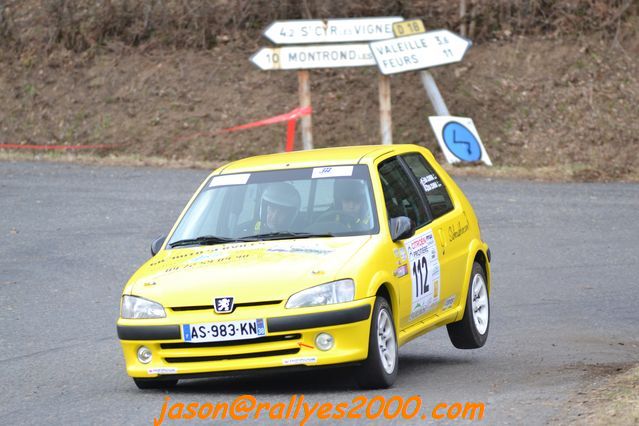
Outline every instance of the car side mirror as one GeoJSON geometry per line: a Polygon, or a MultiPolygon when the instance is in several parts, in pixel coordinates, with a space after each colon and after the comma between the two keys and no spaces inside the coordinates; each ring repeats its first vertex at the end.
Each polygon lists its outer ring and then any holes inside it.
{"type": "Polygon", "coordinates": [[[390,219],[390,229],[392,241],[395,242],[398,240],[412,237],[415,233],[416,227],[413,221],[409,218],[405,216],[398,216],[390,219]]]}
{"type": "Polygon", "coordinates": [[[153,241],[151,245],[151,252],[152,256],[155,256],[159,251],[164,243],[165,240],[167,236],[166,235],[162,235],[153,241]]]}

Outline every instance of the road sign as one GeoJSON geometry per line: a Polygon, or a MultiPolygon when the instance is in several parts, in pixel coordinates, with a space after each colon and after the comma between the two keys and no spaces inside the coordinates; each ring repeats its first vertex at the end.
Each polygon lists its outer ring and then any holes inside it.
{"type": "Polygon", "coordinates": [[[393,37],[392,23],[403,21],[403,17],[376,17],[374,18],[340,19],[318,20],[305,20],[275,21],[266,28],[262,35],[277,44],[337,43],[345,42],[383,40],[393,37]]]}
{"type": "Polygon", "coordinates": [[[379,41],[371,42],[370,47],[381,73],[387,75],[408,71],[428,68],[460,61],[472,43],[468,40],[447,30],[438,30],[425,33],[379,41]]]}
{"type": "Polygon", "coordinates": [[[481,161],[492,167],[492,163],[481,141],[472,119],[464,117],[444,116],[430,116],[429,121],[441,148],[448,162],[452,164],[458,162],[474,162],[481,161]]]}
{"type": "Polygon", "coordinates": [[[426,33],[425,27],[421,19],[413,19],[404,21],[393,23],[393,32],[396,37],[400,37],[405,36],[422,33],[426,33]]]}
{"type": "Polygon", "coordinates": [[[303,46],[289,46],[278,48],[262,48],[249,59],[262,70],[294,70],[320,68],[353,67],[376,65],[367,43],[361,43],[359,44],[319,45],[303,46]]]}

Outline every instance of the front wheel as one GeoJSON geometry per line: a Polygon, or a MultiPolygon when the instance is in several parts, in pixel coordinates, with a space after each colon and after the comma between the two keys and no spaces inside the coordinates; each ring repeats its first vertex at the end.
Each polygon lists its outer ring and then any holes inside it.
{"type": "Polygon", "coordinates": [[[372,315],[369,342],[368,357],[364,363],[359,367],[358,376],[358,382],[361,388],[372,389],[391,387],[397,378],[398,364],[398,347],[391,307],[386,299],[378,296],[376,299],[372,315]]]}
{"type": "Polygon", "coordinates": [[[473,349],[482,347],[485,343],[488,335],[490,314],[489,297],[486,282],[485,273],[480,263],[474,262],[466,302],[463,319],[447,325],[448,333],[451,341],[456,348],[463,349],[473,349]]]}

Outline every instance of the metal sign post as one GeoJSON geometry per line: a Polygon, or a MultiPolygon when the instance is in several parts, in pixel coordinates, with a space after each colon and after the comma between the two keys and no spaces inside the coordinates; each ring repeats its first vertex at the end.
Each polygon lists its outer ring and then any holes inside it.
{"type": "Polygon", "coordinates": [[[390,77],[380,74],[379,77],[379,99],[380,121],[380,129],[382,144],[388,145],[392,143],[392,125],[391,102],[391,96],[390,77]]]}
{"type": "MultiPolygon", "coordinates": [[[[305,70],[298,71],[299,97],[300,105],[302,108],[311,106],[311,97],[310,84],[309,71],[305,70]]],[[[313,148],[312,123],[311,114],[302,117],[301,120],[302,136],[303,148],[306,150],[313,148]]]]}
{"type": "MultiPolygon", "coordinates": [[[[425,69],[420,72],[422,83],[433,106],[437,114],[441,116],[446,116],[450,114],[431,73],[425,69]]],[[[393,24],[393,31],[396,37],[402,37],[427,33],[423,23],[419,18],[396,23],[393,24]]]]}
{"type": "Polygon", "coordinates": [[[432,75],[429,71],[423,70],[419,72],[424,88],[435,111],[439,116],[449,116],[449,111],[446,105],[435,81],[432,75]]]}

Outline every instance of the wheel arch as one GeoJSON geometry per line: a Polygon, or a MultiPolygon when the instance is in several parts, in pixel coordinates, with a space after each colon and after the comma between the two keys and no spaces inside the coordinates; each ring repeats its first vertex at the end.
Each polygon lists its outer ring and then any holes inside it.
{"type": "Polygon", "coordinates": [[[395,323],[396,329],[398,329],[399,321],[399,294],[388,274],[382,274],[378,273],[375,276],[370,285],[368,294],[372,297],[382,296],[386,298],[391,307],[393,319],[395,323]]]}
{"type": "MultiPolygon", "coordinates": [[[[478,262],[482,267],[486,276],[486,284],[489,295],[490,295],[492,282],[491,278],[490,261],[488,255],[488,248],[487,244],[479,240],[472,240],[469,246],[468,253],[469,253],[464,281],[462,284],[460,298],[460,306],[465,306],[468,292],[468,288],[470,284],[470,280],[474,263],[478,262]]],[[[464,313],[462,309],[455,320],[457,321],[462,319],[464,313]]]]}
{"type": "MultiPolygon", "coordinates": [[[[480,249],[476,253],[474,258],[473,263],[475,262],[479,263],[482,267],[486,276],[486,284],[488,292],[490,293],[491,286],[490,265],[486,252],[480,249]]],[[[472,263],[471,265],[471,271],[472,269],[472,263]]]]}
{"type": "Polygon", "coordinates": [[[390,287],[391,287],[389,283],[385,282],[380,285],[377,290],[375,295],[384,297],[389,303],[393,312],[397,309],[395,309],[396,303],[396,296],[392,295],[390,287]]]}

